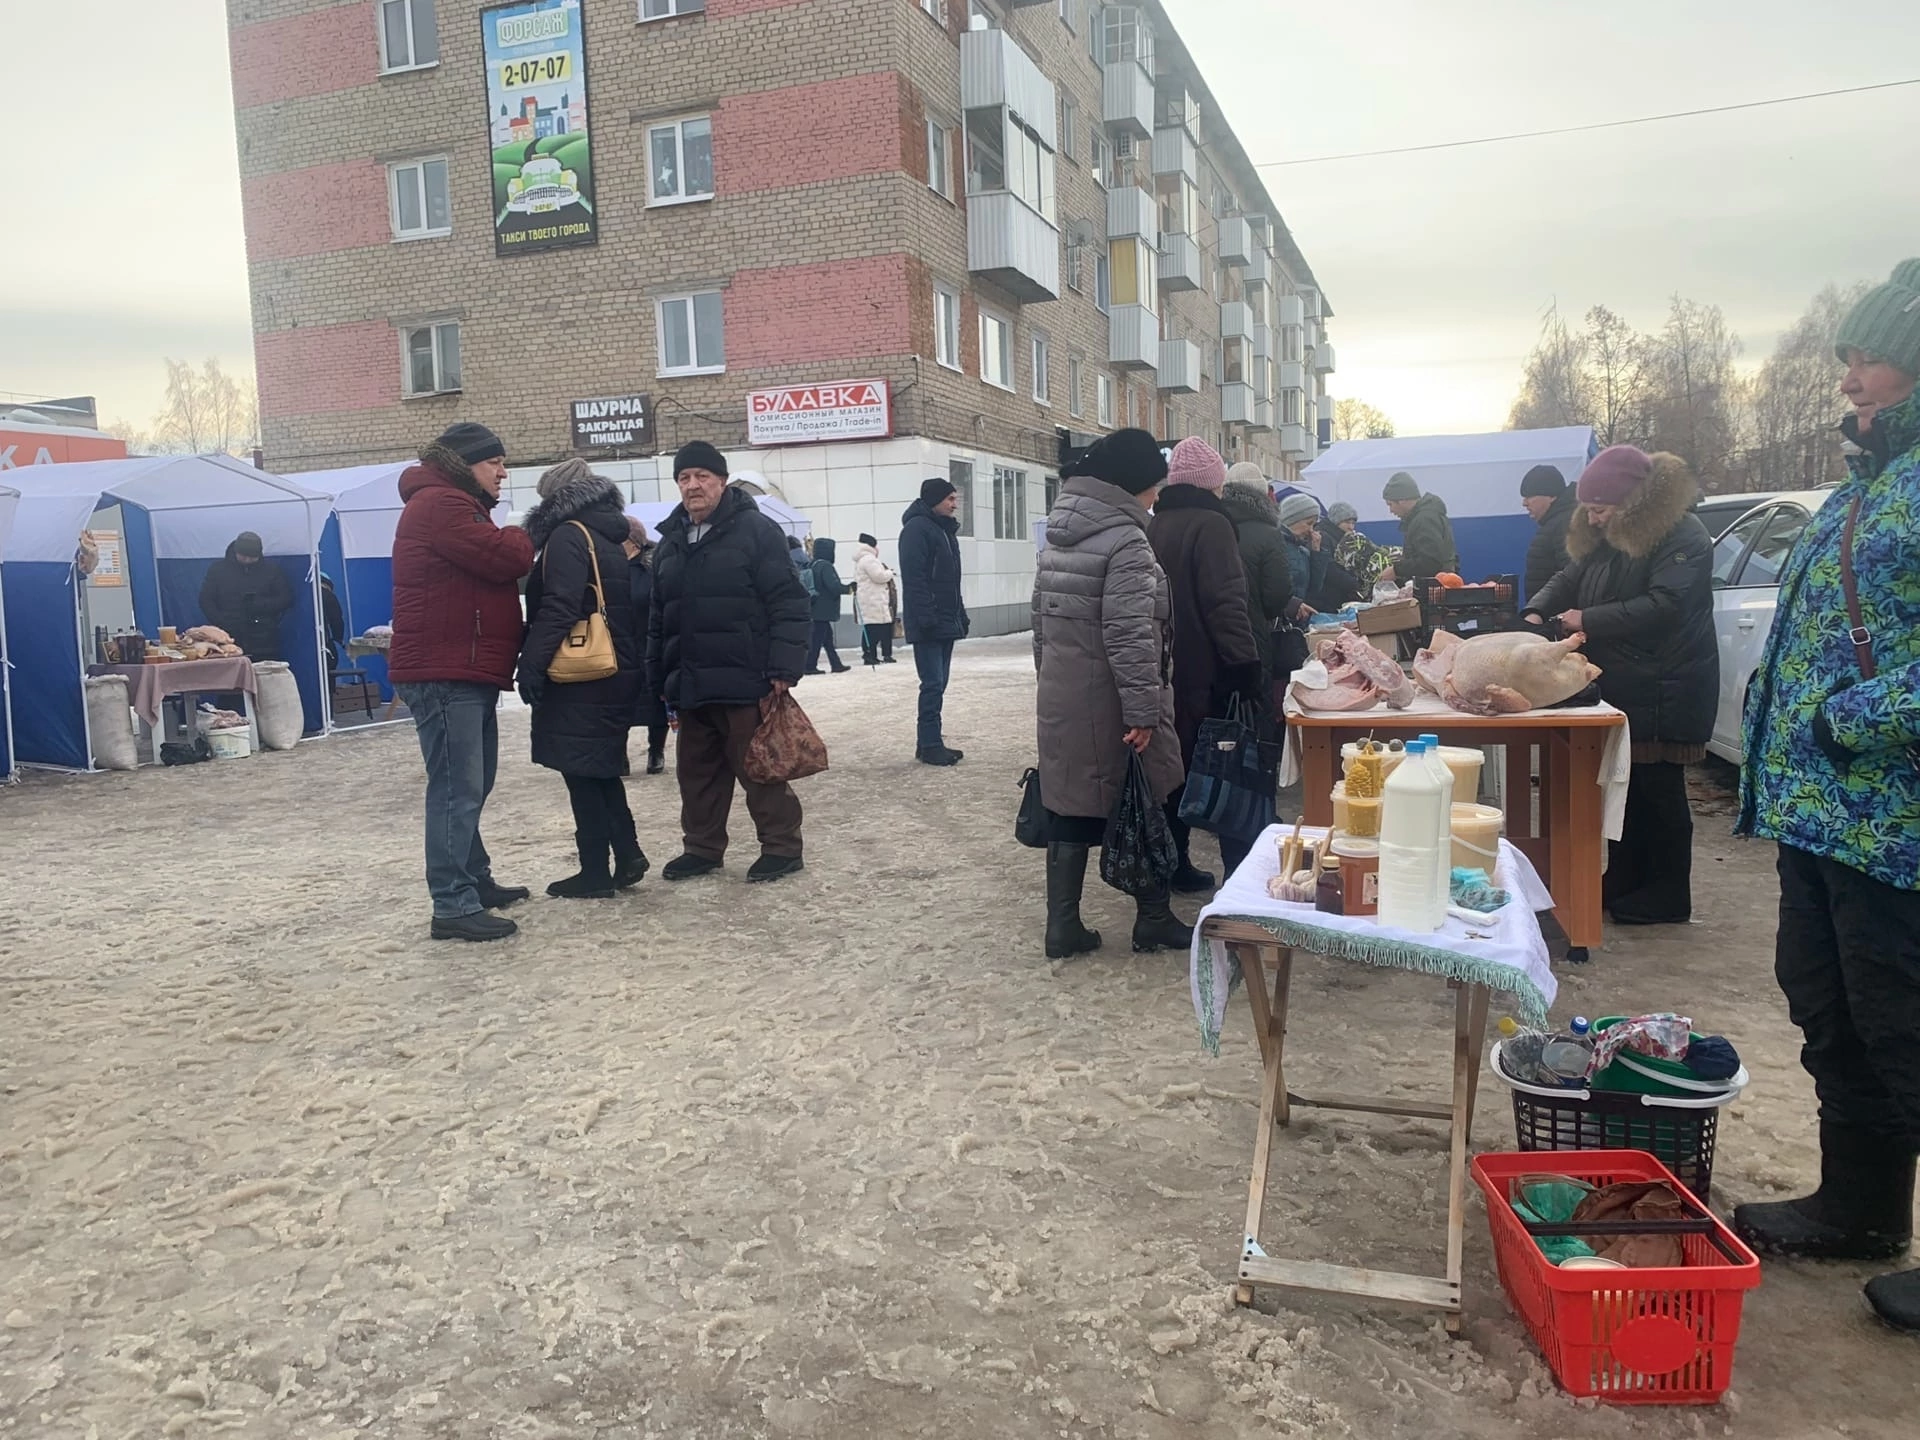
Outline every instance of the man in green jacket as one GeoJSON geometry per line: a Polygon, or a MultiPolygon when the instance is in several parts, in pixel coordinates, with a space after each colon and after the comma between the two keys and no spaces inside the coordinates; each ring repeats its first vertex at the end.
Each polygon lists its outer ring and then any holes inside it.
{"type": "MultiPolygon", "coordinates": [[[[1838,330],[1835,350],[1847,369],[1840,389],[1855,408],[1840,429],[1858,449],[1848,462],[1852,475],[1827,497],[1790,552],[1780,579],[1776,617],[1747,698],[1739,832],[1777,841],[1780,894],[1775,971],[1804,1040],[1802,1059],[1818,1094],[1821,1177],[1818,1191],[1794,1200],[1738,1206],[1734,1223],[1751,1245],[1770,1254],[1850,1260],[1892,1260],[1910,1246],[1920,1127],[1920,394],[1920,259],[1913,259],[1859,301],[1838,330]]],[[[1887,1324],[1920,1333],[1920,1269],[1868,1281],[1866,1298],[1887,1324]]]]}
{"type": "Polygon", "coordinates": [[[1438,495],[1422,494],[1411,474],[1400,472],[1391,477],[1383,489],[1383,498],[1403,529],[1402,558],[1384,574],[1403,583],[1416,577],[1429,578],[1441,573],[1457,571],[1459,559],[1446,507],[1438,495]]]}

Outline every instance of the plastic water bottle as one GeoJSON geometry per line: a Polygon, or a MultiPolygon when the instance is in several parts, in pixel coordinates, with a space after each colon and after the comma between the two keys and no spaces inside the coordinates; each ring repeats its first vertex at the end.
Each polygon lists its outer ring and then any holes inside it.
{"type": "Polygon", "coordinates": [[[1590,1035],[1590,1022],[1584,1017],[1575,1015],[1567,1033],[1555,1035],[1541,1049],[1540,1064],[1543,1081],[1576,1089],[1584,1084],[1594,1056],[1594,1045],[1590,1035]]]}
{"type": "Polygon", "coordinates": [[[1450,858],[1450,844],[1443,850],[1439,838],[1449,833],[1451,784],[1443,786],[1427,764],[1425,743],[1416,739],[1407,745],[1407,758],[1388,778],[1384,787],[1380,842],[1378,923],[1418,933],[1439,930],[1445,921],[1448,896],[1444,861],[1450,858]]]}
{"type": "Polygon", "coordinates": [[[1418,737],[1426,748],[1425,756],[1429,770],[1443,786],[1436,861],[1438,867],[1440,892],[1443,898],[1443,908],[1451,902],[1452,836],[1451,823],[1454,783],[1453,773],[1441,754],[1441,746],[1436,734],[1424,734],[1418,737]]]}

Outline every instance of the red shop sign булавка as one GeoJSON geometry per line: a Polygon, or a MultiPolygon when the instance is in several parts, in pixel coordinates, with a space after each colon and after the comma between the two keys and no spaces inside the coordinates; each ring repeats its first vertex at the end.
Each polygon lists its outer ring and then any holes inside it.
{"type": "Polygon", "coordinates": [[[890,384],[883,380],[854,380],[756,390],[748,393],[748,443],[753,446],[880,438],[891,436],[890,384]]]}

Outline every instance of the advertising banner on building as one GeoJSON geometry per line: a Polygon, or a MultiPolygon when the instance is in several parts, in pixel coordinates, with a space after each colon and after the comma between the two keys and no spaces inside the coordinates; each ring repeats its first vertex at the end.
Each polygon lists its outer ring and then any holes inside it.
{"type": "Polygon", "coordinates": [[[481,11],[492,166],[493,213],[497,254],[504,255],[594,243],[597,239],[592,163],[588,133],[587,77],[581,0],[523,0],[481,11]]]}
{"type": "Polygon", "coordinates": [[[884,438],[892,434],[889,386],[885,380],[854,380],[806,386],[780,387],[753,391],[748,394],[748,443],[753,446],[884,438]]]}
{"type": "Polygon", "coordinates": [[[640,394],[572,401],[570,407],[572,445],[576,450],[599,449],[617,449],[652,454],[655,448],[654,431],[650,394],[640,394]]]}

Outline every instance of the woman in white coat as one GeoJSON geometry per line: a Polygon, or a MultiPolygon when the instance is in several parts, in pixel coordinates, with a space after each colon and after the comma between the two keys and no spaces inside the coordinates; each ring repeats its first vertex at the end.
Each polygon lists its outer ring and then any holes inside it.
{"type": "Polygon", "coordinates": [[[897,608],[896,575],[879,558],[876,538],[861,533],[855,558],[856,606],[862,629],[862,656],[867,666],[896,663],[892,651],[893,629],[897,608]]]}

